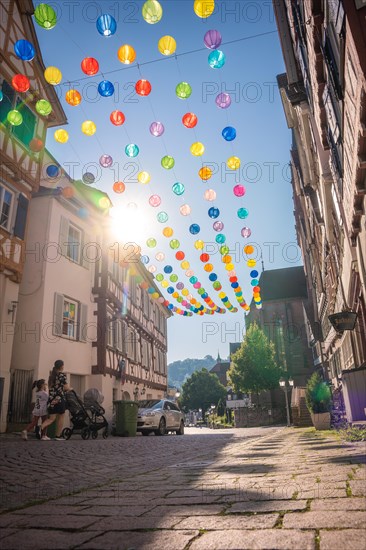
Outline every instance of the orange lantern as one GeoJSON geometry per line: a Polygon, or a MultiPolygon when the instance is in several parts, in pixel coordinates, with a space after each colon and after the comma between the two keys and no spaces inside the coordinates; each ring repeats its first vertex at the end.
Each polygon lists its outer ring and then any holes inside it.
{"type": "Polygon", "coordinates": [[[65,99],[68,104],[72,106],[76,106],[80,104],[81,102],[81,95],[77,90],[73,89],[72,89],[67,92],[66,91],[65,99]]]}
{"type": "Polygon", "coordinates": [[[120,194],[124,192],[125,190],[125,185],[122,181],[118,181],[113,184],[113,191],[116,193],[120,194]]]}
{"type": "Polygon", "coordinates": [[[136,58],[136,53],[135,49],[131,46],[127,44],[125,44],[120,47],[117,53],[118,58],[120,62],[126,64],[130,64],[134,62],[136,58]]]}

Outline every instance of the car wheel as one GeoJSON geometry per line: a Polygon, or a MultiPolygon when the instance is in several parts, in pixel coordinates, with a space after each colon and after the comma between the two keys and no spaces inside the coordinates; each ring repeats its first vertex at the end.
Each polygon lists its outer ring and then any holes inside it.
{"type": "Polygon", "coordinates": [[[149,431],[143,431],[141,432],[143,436],[149,436],[151,432],[149,431]]]}
{"type": "Polygon", "coordinates": [[[161,436],[165,435],[166,431],[166,422],[164,417],[163,416],[160,420],[159,424],[159,428],[155,432],[156,435],[161,436]]]}
{"type": "Polygon", "coordinates": [[[179,430],[176,431],[176,434],[179,435],[184,435],[184,423],[182,419],[179,430]]]}

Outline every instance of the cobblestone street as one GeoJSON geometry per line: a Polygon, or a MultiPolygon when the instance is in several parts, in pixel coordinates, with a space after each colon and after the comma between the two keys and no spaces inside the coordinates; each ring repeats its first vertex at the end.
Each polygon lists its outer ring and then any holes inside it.
{"type": "Polygon", "coordinates": [[[361,443],[343,444],[308,429],[269,427],[216,431],[188,428],[185,436],[114,438],[83,441],[78,435],[65,442],[22,441],[18,436],[1,437],[1,549],[117,549],[156,550],[265,549],[366,550],[365,445],[361,443]]]}

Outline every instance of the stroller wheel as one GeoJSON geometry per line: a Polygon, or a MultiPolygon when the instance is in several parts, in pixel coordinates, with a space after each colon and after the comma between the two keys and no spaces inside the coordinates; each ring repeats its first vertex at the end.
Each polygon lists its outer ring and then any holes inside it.
{"type": "Polygon", "coordinates": [[[108,428],[105,428],[103,431],[102,436],[105,440],[108,436],[108,428]]]}
{"type": "Polygon", "coordinates": [[[71,439],[70,438],[72,434],[72,430],[69,428],[64,428],[61,435],[65,440],[71,439]]]}
{"type": "Polygon", "coordinates": [[[83,440],[85,440],[89,439],[90,435],[90,433],[89,428],[84,428],[81,433],[81,436],[83,440]]]}
{"type": "Polygon", "coordinates": [[[97,439],[98,435],[98,434],[97,430],[93,430],[91,433],[92,440],[93,439],[97,439]]]}

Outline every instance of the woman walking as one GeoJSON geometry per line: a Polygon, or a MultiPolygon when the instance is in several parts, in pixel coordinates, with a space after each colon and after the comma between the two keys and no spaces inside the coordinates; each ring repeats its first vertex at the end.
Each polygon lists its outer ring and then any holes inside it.
{"type": "Polygon", "coordinates": [[[61,437],[62,429],[63,429],[64,415],[66,408],[65,392],[71,390],[67,382],[66,376],[63,372],[64,366],[64,362],[61,360],[56,360],[53,369],[49,378],[49,391],[48,412],[50,417],[42,423],[41,429],[42,431],[56,421],[56,440],[65,440],[61,437]]]}
{"type": "MultiPolygon", "coordinates": [[[[48,416],[47,412],[47,408],[49,396],[46,390],[47,385],[44,379],[39,380],[34,382],[32,386],[32,390],[36,387],[36,399],[34,408],[32,412],[33,417],[31,422],[21,433],[22,439],[27,441],[27,435],[30,431],[38,426],[39,419],[41,418],[43,422],[47,420],[48,416]]],[[[45,440],[49,439],[44,431],[41,438],[45,440]]]]}

